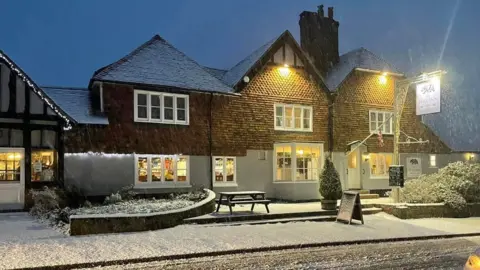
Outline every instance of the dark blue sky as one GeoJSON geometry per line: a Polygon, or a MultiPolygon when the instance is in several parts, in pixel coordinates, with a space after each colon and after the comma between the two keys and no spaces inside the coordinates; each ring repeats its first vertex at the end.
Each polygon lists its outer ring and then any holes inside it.
{"type": "MultiPolygon", "coordinates": [[[[456,0],[397,0],[393,1],[367,0],[336,1],[332,0],[202,0],[82,0],[75,1],[53,0],[26,0],[22,1],[2,0],[2,7],[0,48],[19,64],[39,85],[86,86],[92,74],[95,70],[120,58],[156,34],[160,35],[182,51],[201,64],[219,68],[229,68],[255,49],[287,29],[299,40],[298,17],[303,10],[316,10],[316,5],[334,6],[336,19],[340,22],[340,53],[363,46],[382,56],[408,74],[437,68],[447,30],[455,10],[456,0]]],[[[480,36],[478,29],[480,25],[480,0],[462,0],[459,5],[440,66],[448,70],[448,83],[456,91],[442,92],[444,99],[448,97],[444,110],[467,107],[475,111],[475,103],[471,97],[477,95],[477,79],[480,74],[480,36]]],[[[442,113],[442,117],[457,118],[458,110],[449,114],[442,113]]],[[[450,124],[456,119],[449,119],[450,124]]]]}

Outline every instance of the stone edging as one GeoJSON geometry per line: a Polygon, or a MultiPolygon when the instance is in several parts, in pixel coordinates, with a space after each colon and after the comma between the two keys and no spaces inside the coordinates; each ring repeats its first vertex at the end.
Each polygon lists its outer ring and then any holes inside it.
{"type": "Polygon", "coordinates": [[[232,255],[242,253],[253,253],[275,251],[306,248],[327,247],[348,245],[365,244],[386,243],[412,241],[429,240],[468,237],[480,236],[480,232],[478,233],[448,234],[424,236],[404,237],[394,238],[372,239],[357,240],[333,242],[315,243],[297,244],[274,246],[255,248],[236,249],[208,252],[192,253],[160,256],[137,258],[116,260],[99,262],[71,264],[25,268],[24,269],[30,270],[43,269],[47,270],[87,268],[111,266],[138,263],[144,263],[169,260],[189,259],[205,257],[232,255]]]}
{"type": "Polygon", "coordinates": [[[380,208],[386,213],[401,219],[408,219],[431,218],[447,218],[470,217],[480,217],[480,203],[468,203],[466,208],[462,211],[458,211],[451,208],[447,206],[443,203],[430,203],[426,204],[403,204],[399,205],[393,204],[379,204],[374,206],[380,208]]]}
{"type": "Polygon", "coordinates": [[[204,189],[208,194],[207,198],[191,206],[184,208],[162,212],[143,214],[116,214],[102,215],[98,214],[90,215],[74,215],[70,216],[70,235],[82,235],[108,233],[134,232],[143,231],[154,230],[172,227],[182,224],[184,219],[207,214],[213,212],[215,208],[215,194],[212,190],[204,189]]]}

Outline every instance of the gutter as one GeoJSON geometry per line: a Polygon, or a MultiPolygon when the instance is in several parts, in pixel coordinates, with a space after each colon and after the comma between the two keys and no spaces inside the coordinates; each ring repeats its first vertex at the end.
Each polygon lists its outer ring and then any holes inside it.
{"type": "Polygon", "coordinates": [[[355,68],[355,70],[359,71],[372,73],[379,74],[383,74],[395,76],[401,77],[405,77],[405,75],[400,73],[389,72],[385,72],[377,70],[366,69],[362,68],[355,68]]]}
{"type": "Polygon", "coordinates": [[[209,116],[209,141],[209,146],[210,166],[210,190],[214,191],[213,190],[213,187],[214,183],[213,178],[213,155],[212,151],[213,145],[212,147],[213,142],[212,137],[212,130],[213,110],[213,93],[210,94],[209,111],[210,111],[209,116]]]}

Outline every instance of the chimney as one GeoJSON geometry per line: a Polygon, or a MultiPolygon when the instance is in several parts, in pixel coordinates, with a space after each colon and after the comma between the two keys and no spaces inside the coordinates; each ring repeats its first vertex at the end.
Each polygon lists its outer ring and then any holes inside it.
{"type": "Polygon", "coordinates": [[[328,18],[332,19],[333,21],[333,7],[329,7],[328,10],[328,18]]]}
{"type": "Polygon", "coordinates": [[[300,15],[299,26],[300,24],[300,41],[302,49],[307,53],[312,60],[319,71],[324,75],[329,71],[331,67],[339,62],[338,35],[339,22],[338,22],[333,19],[333,7],[328,7],[328,17],[325,17],[323,13],[323,5],[320,5],[317,12],[304,11],[300,15]]]}

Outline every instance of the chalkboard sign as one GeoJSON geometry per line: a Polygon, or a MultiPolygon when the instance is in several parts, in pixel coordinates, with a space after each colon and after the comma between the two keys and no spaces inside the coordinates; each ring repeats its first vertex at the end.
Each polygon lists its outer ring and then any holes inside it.
{"type": "Polygon", "coordinates": [[[404,166],[402,165],[393,165],[389,167],[389,186],[394,186],[399,187],[397,186],[403,187],[404,183],[404,166]]]}
{"type": "Polygon", "coordinates": [[[340,205],[337,216],[336,221],[341,221],[346,222],[350,224],[352,219],[359,220],[364,224],[363,216],[362,212],[362,208],[358,192],[344,191],[342,197],[340,205]]]}

